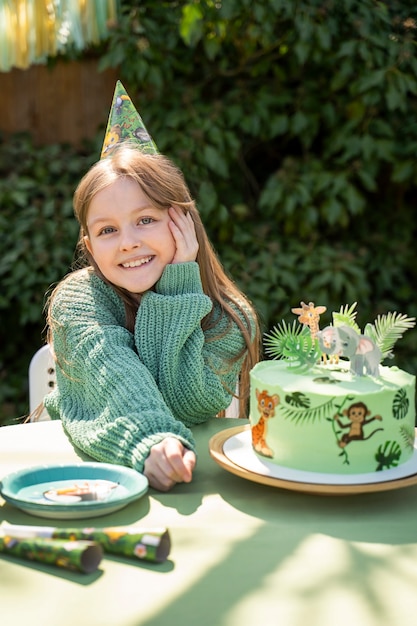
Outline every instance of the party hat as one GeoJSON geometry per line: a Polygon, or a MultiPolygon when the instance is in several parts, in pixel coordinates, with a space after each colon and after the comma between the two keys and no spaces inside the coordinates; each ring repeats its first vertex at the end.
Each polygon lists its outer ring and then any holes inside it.
{"type": "Polygon", "coordinates": [[[121,82],[117,80],[103,145],[100,158],[104,158],[111,154],[115,147],[124,142],[128,142],[136,146],[145,153],[156,154],[158,151],[141,118],[121,82]]]}

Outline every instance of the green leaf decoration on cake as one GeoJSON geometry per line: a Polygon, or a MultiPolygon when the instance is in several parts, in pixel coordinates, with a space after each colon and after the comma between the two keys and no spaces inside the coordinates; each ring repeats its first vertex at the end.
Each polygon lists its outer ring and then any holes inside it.
{"type": "Polygon", "coordinates": [[[312,367],[320,360],[321,354],[317,341],[309,334],[301,336],[298,340],[292,337],[288,338],[283,350],[283,357],[287,360],[289,367],[301,372],[312,367]]]}
{"type": "Polygon", "coordinates": [[[357,304],[356,302],[351,305],[346,305],[341,307],[339,312],[333,312],[332,316],[333,318],[333,323],[335,327],[341,326],[345,325],[350,327],[360,334],[361,332],[359,327],[356,322],[356,317],[357,313],[356,308],[357,304]]]}
{"type": "Polygon", "coordinates": [[[264,343],[266,352],[275,359],[280,359],[284,357],[284,349],[290,339],[296,342],[300,341],[300,337],[305,336],[309,336],[309,331],[307,327],[299,325],[294,319],[292,325],[287,324],[284,319],[281,323],[274,327],[270,333],[265,335],[264,343]]]}
{"type": "Polygon", "coordinates": [[[407,396],[406,391],[402,388],[397,391],[394,397],[392,408],[393,413],[393,417],[398,420],[405,418],[408,412],[409,408],[409,400],[407,396]]]}
{"type": "Polygon", "coordinates": [[[308,408],[310,407],[310,398],[301,392],[293,392],[292,394],[288,394],[285,398],[286,403],[290,405],[295,407],[308,408]]]}
{"type": "Polygon", "coordinates": [[[347,395],[340,403],[335,405],[338,410],[338,412],[341,417],[342,414],[342,410],[343,406],[345,406],[347,402],[353,402],[356,398],[356,396],[351,394],[349,395],[347,395]]]}
{"type": "Polygon", "coordinates": [[[325,418],[334,412],[334,402],[335,398],[331,398],[331,399],[315,407],[306,409],[304,408],[292,407],[288,405],[280,405],[280,412],[284,417],[296,423],[305,422],[313,422],[325,418]]]}
{"type": "Polygon", "coordinates": [[[338,456],[342,458],[343,458],[343,464],[350,465],[350,463],[348,455],[346,449],[343,449],[339,454],[338,456]]]}
{"type": "Polygon", "coordinates": [[[414,449],[415,439],[415,429],[410,427],[406,425],[402,425],[400,428],[400,432],[403,440],[406,447],[412,450],[414,449]]]}
{"type": "Polygon", "coordinates": [[[380,471],[384,469],[388,469],[397,466],[401,456],[401,448],[397,441],[387,441],[384,445],[379,446],[375,458],[378,464],[376,471],[380,471]]]}
{"type": "Polygon", "coordinates": [[[308,327],[299,325],[295,320],[292,325],[282,321],[279,325],[275,326],[269,335],[265,335],[264,346],[265,344],[265,352],[275,359],[285,359],[288,363],[289,367],[302,371],[310,368],[316,364],[320,359],[321,354],[317,341],[311,337],[308,327]]]}
{"type": "Polygon", "coordinates": [[[415,325],[415,318],[406,316],[406,315],[394,312],[378,316],[373,324],[367,324],[363,333],[370,338],[378,347],[381,351],[382,355],[382,359],[388,358],[392,358],[393,354],[392,350],[397,340],[401,338],[406,330],[413,328],[415,325]]]}

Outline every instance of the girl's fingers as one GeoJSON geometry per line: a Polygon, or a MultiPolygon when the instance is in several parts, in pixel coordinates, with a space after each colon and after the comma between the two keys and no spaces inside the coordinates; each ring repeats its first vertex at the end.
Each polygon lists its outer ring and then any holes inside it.
{"type": "Polygon", "coordinates": [[[171,478],[177,482],[190,482],[195,464],[195,456],[194,452],[184,447],[182,443],[177,438],[167,438],[165,441],[165,445],[164,449],[166,462],[167,473],[171,478]]]}
{"type": "Polygon", "coordinates": [[[191,214],[188,212],[186,213],[181,209],[177,207],[170,207],[169,211],[171,219],[169,225],[176,243],[177,251],[173,260],[172,263],[177,263],[191,261],[195,261],[199,247],[195,231],[195,226],[191,214]]]}
{"type": "Polygon", "coordinates": [[[195,467],[196,461],[196,457],[194,452],[190,450],[186,450],[183,457],[183,461],[186,471],[183,475],[183,482],[190,482],[192,478],[192,474],[195,467]]]}
{"type": "Polygon", "coordinates": [[[177,438],[169,437],[152,447],[149,456],[145,462],[144,473],[148,479],[151,486],[162,491],[166,491],[172,488],[176,483],[185,482],[190,482],[192,479],[192,475],[196,460],[194,452],[184,447],[177,438]]]}

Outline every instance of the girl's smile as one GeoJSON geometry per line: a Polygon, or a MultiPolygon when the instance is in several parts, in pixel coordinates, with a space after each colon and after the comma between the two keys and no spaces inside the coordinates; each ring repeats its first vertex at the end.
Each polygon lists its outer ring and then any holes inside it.
{"type": "Polygon", "coordinates": [[[93,197],[88,210],[88,234],[85,238],[86,246],[105,278],[115,285],[125,289],[133,294],[140,294],[152,288],[160,278],[166,265],[172,262],[176,252],[176,244],[170,228],[171,217],[168,210],[162,210],[152,206],[137,182],[129,178],[120,178],[100,191],[93,197]]]}
{"type": "Polygon", "coordinates": [[[150,256],[143,259],[139,259],[132,261],[127,262],[122,264],[124,268],[129,268],[138,267],[142,265],[151,261],[153,257],[151,256],[150,256]]]}

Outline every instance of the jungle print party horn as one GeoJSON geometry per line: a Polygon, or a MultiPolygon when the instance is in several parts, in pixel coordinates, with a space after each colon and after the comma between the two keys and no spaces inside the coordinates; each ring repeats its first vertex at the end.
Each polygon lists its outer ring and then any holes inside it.
{"type": "Polygon", "coordinates": [[[0,526],[0,530],[16,537],[36,538],[35,537],[57,540],[84,541],[97,542],[105,552],[121,556],[132,557],[153,562],[162,562],[166,560],[172,547],[169,532],[166,528],[159,528],[151,529],[135,527],[83,528],[63,528],[10,525],[4,523],[0,526]]]}
{"type": "Polygon", "coordinates": [[[39,562],[44,564],[57,566],[65,569],[89,574],[97,570],[103,555],[103,548],[98,544],[91,541],[81,541],[59,540],[37,537],[17,537],[7,533],[0,534],[0,552],[18,557],[26,560],[39,562]]]}

